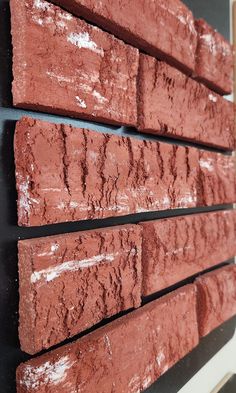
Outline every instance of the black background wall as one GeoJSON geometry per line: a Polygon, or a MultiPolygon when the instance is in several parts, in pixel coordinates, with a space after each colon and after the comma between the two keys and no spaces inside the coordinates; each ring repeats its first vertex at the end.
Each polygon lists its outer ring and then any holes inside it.
{"type": "MultiPolygon", "coordinates": [[[[99,227],[164,217],[181,214],[190,214],[197,211],[206,211],[211,209],[199,209],[171,211],[134,215],[130,217],[121,217],[116,219],[98,220],[47,226],[39,228],[17,228],[16,199],[14,169],[13,142],[15,121],[25,114],[36,117],[57,122],[65,122],[97,130],[108,130],[117,134],[129,134],[137,137],[134,131],[127,129],[95,124],[61,117],[29,112],[12,108],[11,88],[12,74],[11,68],[12,56],[10,29],[10,23],[9,0],[0,0],[0,393],[15,393],[15,369],[20,362],[25,360],[29,357],[20,351],[17,332],[18,324],[18,284],[17,261],[17,239],[21,239],[99,227]]],[[[147,392],[152,393],[175,393],[232,337],[235,325],[235,318],[227,322],[204,339],[197,348],[159,379],[147,392]]],[[[229,32],[229,8],[227,0],[186,0],[186,4],[192,9],[197,17],[205,17],[210,23],[228,38],[229,32]]],[[[148,138],[140,134],[139,138],[148,138]]],[[[157,140],[161,138],[151,137],[151,139],[157,140]]],[[[214,208],[221,209],[222,205],[214,208]]],[[[161,295],[156,293],[155,298],[161,295]]]]}

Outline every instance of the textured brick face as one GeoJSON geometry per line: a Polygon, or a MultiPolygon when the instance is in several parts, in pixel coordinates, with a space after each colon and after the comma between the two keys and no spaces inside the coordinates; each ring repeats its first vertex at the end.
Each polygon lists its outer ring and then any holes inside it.
{"type": "Polygon", "coordinates": [[[141,302],[141,227],[128,225],[114,228],[96,230],[22,241],[18,242],[19,254],[20,300],[20,324],[19,331],[22,350],[32,354],[56,344],[90,327],[103,319],[133,307],[138,307],[141,302]]]}
{"type": "Polygon", "coordinates": [[[102,392],[107,393],[132,393],[146,389],[153,382],[198,344],[198,332],[196,316],[196,295],[194,286],[190,285],[174,292],[135,311],[127,316],[121,318],[73,343],[51,352],[38,358],[33,359],[19,367],[17,373],[18,393],[29,393],[37,390],[37,393],[66,393],[74,391],[86,393],[102,392]]]}
{"type": "Polygon", "coordinates": [[[138,96],[138,127],[140,131],[154,134],[170,136],[175,138],[188,140],[203,144],[217,147],[228,150],[233,150],[235,145],[234,122],[234,104],[226,100],[217,94],[213,94],[209,89],[181,73],[181,72],[166,64],[146,55],[140,55],[140,63],[138,96]]]}
{"type": "Polygon", "coordinates": [[[43,0],[11,0],[13,47],[13,96],[14,106],[29,108],[93,120],[119,124],[136,125],[136,78],[138,67],[138,50],[127,45],[97,28],[90,25],[55,6],[43,0]]]}
{"type": "Polygon", "coordinates": [[[199,150],[199,167],[198,190],[198,204],[201,206],[208,206],[227,203],[231,203],[235,201],[236,184],[235,167],[235,158],[231,156],[223,155],[219,153],[209,152],[199,150]]]}
{"type": "Polygon", "coordinates": [[[236,265],[230,265],[202,276],[196,280],[197,288],[197,302],[198,316],[199,332],[200,336],[205,336],[221,324],[236,314],[236,265]]]}
{"type": "Polygon", "coordinates": [[[143,271],[143,285],[142,294],[146,296],[175,284],[175,283],[222,262],[236,255],[236,246],[235,242],[236,232],[236,212],[232,210],[176,217],[141,223],[143,230],[142,273],[143,271]]]}
{"type": "Polygon", "coordinates": [[[197,35],[194,24],[194,19],[190,10],[180,0],[136,0],[122,1],[106,0],[101,1],[93,0],[56,0],[55,3],[62,6],[76,14],[95,23],[135,46],[156,57],[165,59],[181,69],[190,72],[194,70],[195,62],[195,52],[197,44],[197,35]]]}
{"type": "Polygon", "coordinates": [[[200,81],[201,81],[220,94],[230,94],[233,89],[233,49],[229,42],[227,41],[217,32],[203,20],[196,20],[195,24],[198,34],[198,42],[196,54],[196,64],[195,73],[200,81]]]}
{"type": "Polygon", "coordinates": [[[185,147],[121,137],[109,134],[105,134],[61,125],[57,125],[28,118],[24,118],[17,123],[15,138],[15,151],[16,177],[18,193],[18,210],[19,224],[29,226],[93,218],[102,218],[146,211],[163,210],[171,208],[190,207],[197,205],[197,192],[198,154],[197,149],[189,149],[185,147]]]}

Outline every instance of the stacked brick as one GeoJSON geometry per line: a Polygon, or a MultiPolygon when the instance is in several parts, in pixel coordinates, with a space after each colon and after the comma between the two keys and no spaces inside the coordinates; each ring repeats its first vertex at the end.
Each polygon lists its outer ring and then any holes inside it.
{"type": "Polygon", "coordinates": [[[171,59],[170,64],[177,63],[190,70],[197,69],[201,81],[208,80],[211,87],[219,81],[218,93],[232,90],[232,84],[226,77],[232,73],[232,47],[218,34],[211,30],[201,21],[196,23],[199,34],[198,40],[192,14],[179,0],[148,2],[139,0],[140,8],[136,1],[124,2],[124,8],[117,3],[109,0],[104,2],[90,1],[59,1],[57,2],[83,16],[89,16],[92,21],[107,21],[115,30],[136,38],[130,42],[134,45],[142,36],[146,43],[144,47],[156,48],[158,59],[145,55],[139,54],[138,49],[134,48],[111,35],[62,10],[58,7],[43,0],[11,0],[13,51],[13,102],[15,106],[113,124],[133,126],[142,132],[167,136],[216,147],[225,150],[233,150],[235,146],[234,121],[234,105],[198,82],[159,59],[171,59]],[[148,29],[143,20],[138,23],[139,16],[143,18],[143,12],[148,14],[146,20],[149,20],[148,29]],[[157,33],[151,28],[150,23],[158,29],[157,33]],[[220,70],[223,61],[224,73],[220,70]]]}
{"type": "MultiPolygon", "coordinates": [[[[132,393],[144,390],[198,344],[199,339],[236,314],[236,270],[233,264],[204,274],[205,270],[215,267],[235,256],[236,213],[232,210],[186,215],[164,219],[28,240],[18,241],[18,257],[20,293],[20,315],[19,334],[22,351],[34,354],[66,340],[108,318],[128,310],[139,308],[76,341],[19,366],[17,372],[17,393],[76,392],[132,393]],[[193,284],[185,286],[141,307],[142,298],[181,282],[202,272],[193,284]]],[[[235,149],[235,106],[221,96],[232,92],[233,51],[231,45],[203,20],[195,20],[190,10],[179,0],[136,0],[116,2],[109,0],[55,0],[56,5],[43,0],[11,0],[13,51],[13,106],[121,126],[135,127],[138,132],[165,136],[228,151],[235,149]]],[[[17,122],[14,143],[18,213],[18,225],[29,227],[91,219],[101,219],[154,211],[232,204],[236,202],[235,157],[225,154],[151,140],[122,136],[38,120],[25,116],[17,122]]]]}
{"type": "Polygon", "coordinates": [[[18,392],[33,392],[36,388],[38,393],[55,392],[82,391],[86,393],[101,391],[118,393],[124,391],[130,393],[146,389],[159,377],[195,347],[199,341],[198,329],[200,329],[200,335],[204,335],[221,323],[236,313],[236,271],[235,266],[229,266],[203,276],[196,281],[196,285],[185,286],[146,305],[139,309],[72,343],[20,365],[17,370],[17,384],[18,392]]]}
{"type": "Polygon", "coordinates": [[[99,392],[108,393],[112,392],[117,393],[124,392],[129,393],[141,391],[147,387],[198,344],[198,333],[196,309],[196,291],[194,286],[190,285],[182,288],[131,313],[86,336],[80,340],[44,355],[19,366],[17,372],[18,392],[32,392],[36,389],[37,393],[56,392],[66,393],[74,391],[81,391],[85,393],[99,392]]]}

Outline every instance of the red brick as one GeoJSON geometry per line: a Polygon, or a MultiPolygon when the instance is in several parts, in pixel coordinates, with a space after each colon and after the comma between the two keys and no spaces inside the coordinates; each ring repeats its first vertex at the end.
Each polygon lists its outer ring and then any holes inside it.
{"type": "Polygon", "coordinates": [[[101,2],[94,0],[55,0],[56,3],[71,11],[77,16],[81,16],[110,32],[127,42],[148,53],[156,57],[161,58],[189,73],[194,70],[195,64],[195,52],[197,44],[197,35],[194,23],[194,19],[190,10],[180,0],[139,0],[119,1],[105,0],[101,2]]]}
{"type": "Polygon", "coordinates": [[[18,242],[19,256],[20,300],[20,322],[19,331],[21,346],[23,351],[33,354],[56,344],[88,328],[102,320],[127,309],[140,306],[141,302],[141,228],[134,225],[127,225],[118,227],[109,228],[22,241],[18,242]]]}
{"type": "Polygon", "coordinates": [[[198,150],[162,143],[143,141],[133,138],[123,137],[76,128],[66,125],[58,125],[28,118],[23,118],[17,123],[15,137],[15,150],[16,178],[18,194],[18,219],[19,225],[41,225],[66,221],[70,221],[117,216],[146,211],[163,210],[171,208],[190,207],[196,206],[197,196],[198,150]]]}
{"type": "Polygon", "coordinates": [[[195,74],[197,75],[197,79],[209,86],[208,87],[222,95],[231,93],[233,89],[233,48],[229,42],[220,34],[209,25],[204,20],[200,19],[195,21],[196,29],[198,33],[198,42],[196,54],[196,63],[195,74]]]}
{"type": "Polygon", "coordinates": [[[146,296],[170,286],[184,279],[233,257],[236,255],[236,211],[229,210],[215,212],[190,215],[144,222],[139,224],[143,227],[142,263],[143,283],[142,294],[146,296]]]}
{"type": "Polygon", "coordinates": [[[131,313],[86,336],[79,340],[20,365],[17,370],[17,377],[18,393],[30,393],[37,390],[37,393],[64,393],[73,392],[94,393],[98,392],[107,393],[126,393],[139,392],[145,389],[166,371],[195,347],[198,343],[198,331],[196,315],[196,295],[195,286],[189,285],[178,290],[131,313]]]}
{"type": "Polygon", "coordinates": [[[137,121],[136,94],[136,79],[138,68],[138,50],[127,45],[105,32],[88,24],[55,6],[43,0],[11,0],[13,48],[13,100],[15,106],[93,120],[117,124],[136,125],[137,121]]]}
{"type": "Polygon", "coordinates": [[[205,336],[224,322],[236,314],[236,265],[230,265],[209,273],[202,276],[196,280],[197,290],[197,303],[199,331],[200,336],[205,336]]]}
{"type": "Polygon", "coordinates": [[[220,96],[211,92],[208,88],[191,79],[172,67],[166,64],[146,55],[140,55],[140,63],[138,96],[138,129],[143,132],[177,138],[195,142],[228,150],[233,150],[235,145],[234,122],[234,104],[226,100],[220,96]]]}
{"type": "Polygon", "coordinates": [[[236,185],[235,162],[235,158],[232,156],[225,155],[218,153],[199,150],[199,163],[198,186],[198,202],[199,206],[208,206],[227,203],[232,203],[236,201],[236,185]]]}

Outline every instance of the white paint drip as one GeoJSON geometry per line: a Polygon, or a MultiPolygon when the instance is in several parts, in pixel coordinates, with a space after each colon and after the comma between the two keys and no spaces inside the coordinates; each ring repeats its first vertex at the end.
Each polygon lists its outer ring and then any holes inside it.
{"type": "Polygon", "coordinates": [[[31,275],[31,282],[34,283],[42,279],[43,278],[48,282],[53,280],[58,277],[63,273],[70,271],[70,272],[74,272],[79,270],[85,268],[91,267],[98,264],[102,262],[113,262],[116,256],[120,254],[119,252],[109,254],[102,254],[94,256],[93,257],[81,260],[77,260],[67,261],[57,266],[48,268],[33,272],[31,275]]]}
{"type": "Polygon", "coordinates": [[[67,41],[71,43],[81,49],[81,48],[90,50],[102,56],[104,56],[104,52],[103,49],[99,48],[98,48],[97,44],[93,41],[91,39],[87,31],[84,33],[69,33],[71,34],[67,37],[67,41]]]}
{"type": "Polygon", "coordinates": [[[78,96],[74,97],[76,98],[77,102],[78,105],[82,108],[86,109],[87,107],[86,102],[78,96]]]}
{"type": "Polygon", "coordinates": [[[215,104],[217,101],[217,97],[212,94],[208,94],[210,95],[208,96],[210,101],[214,102],[215,104]]]}
{"type": "Polygon", "coordinates": [[[38,367],[26,366],[24,370],[23,379],[19,382],[24,386],[28,389],[36,390],[42,386],[49,385],[57,385],[65,380],[67,376],[67,371],[73,366],[74,362],[71,362],[68,356],[65,356],[53,363],[49,362],[49,361],[38,367]]]}

